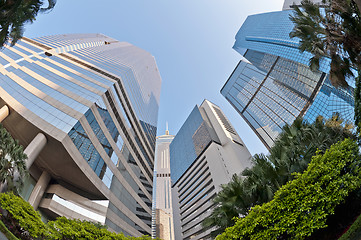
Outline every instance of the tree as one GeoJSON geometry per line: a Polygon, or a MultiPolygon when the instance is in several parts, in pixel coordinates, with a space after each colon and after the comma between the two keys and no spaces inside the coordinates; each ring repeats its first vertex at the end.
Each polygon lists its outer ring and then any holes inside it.
{"type": "Polygon", "coordinates": [[[326,221],[328,217],[334,213],[336,207],[344,201],[348,195],[361,188],[361,158],[358,145],[352,139],[346,139],[343,141],[335,144],[323,153],[318,150],[305,172],[295,174],[295,179],[287,183],[276,192],[273,200],[260,206],[260,205],[255,206],[246,217],[238,219],[236,223],[233,227],[227,228],[223,234],[217,237],[217,240],[229,239],[304,239],[310,236],[317,230],[327,227],[326,221]]]}
{"type": "Polygon", "coordinates": [[[236,174],[232,176],[232,180],[229,184],[225,184],[221,186],[222,189],[213,200],[214,203],[217,207],[213,211],[209,217],[204,220],[203,225],[206,228],[215,226],[219,226],[216,230],[211,233],[212,237],[215,237],[219,234],[223,232],[226,228],[234,225],[233,217],[241,215],[246,215],[247,213],[246,209],[250,206],[251,202],[249,195],[245,194],[243,182],[245,178],[239,178],[236,174]]]}
{"type": "Polygon", "coordinates": [[[253,167],[243,171],[242,175],[247,177],[246,186],[247,184],[248,193],[254,196],[254,204],[259,204],[270,201],[273,197],[274,193],[283,185],[294,178],[294,172],[303,172],[307,167],[312,158],[317,151],[325,152],[331,145],[346,138],[357,139],[352,131],[353,126],[349,124],[343,124],[343,120],[337,114],[325,121],[320,115],[313,124],[311,124],[302,120],[301,118],[296,119],[292,125],[285,125],[270,151],[268,156],[260,155],[256,155],[253,159],[253,167]]]}
{"type": "Polygon", "coordinates": [[[42,221],[39,212],[35,211],[33,207],[29,203],[25,201],[20,197],[13,194],[12,192],[0,194],[0,203],[1,211],[0,218],[14,235],[22,239],[41,239],[48,233],[47,229],[45,225],[42,221]]]}
{"type": "Polygon", "coordinates": [[[17,237],[21,239],[39,239],[56,240],[60,239],[64,240],[79,239],[99,240],[97,239],[122,240],[151,240],[151,236],[134,237],[126,236],[122,233],[115,233],[107,230],[107,226],[97,223],[75,219],[68,219],[65,217],[59,217],[55,220],[47,223],[42,222],[39,212],[35,211],[31,205],[22,198],[11,193],[2,193],[0,196],[0,209],[1,211],[0,218],[5,224],[8,229],[17,237]]]}
{"type": "Polygon", "coordinates": [[[48,4],[48,7],[42,8],[43,3],[44,5],[44,0],[0,0],[0,46],[4,46],[8,41],[10,37],[12,39],[11,46],[14,46],[17,41],[23,36],[24,30],[24,24],[29,22],[32,23],[35,21],[36,17],[39,12],[45,13],[53,9],[56,3],[56,0],[47,0],[48,4]]]}
{"type": "Polygon", "coordinates": [[[310,67],[314,70],[318,69],[322,57],[327,57],[331,59],[330,80],[334,86],[348,87],[346,77],[351,76],[355,76],[353,70],[357,71],[354,94],[355,100],[355,105],[354,109],[355,115],[355,124],[359,136],[359,144],[361,144],[361,49],[361,0],[323,0],[321,7],[313,3],[309,0],[303,0],[301,9],[296,6],[294,13],[290,18],[294,23],[294,27],[289,37],[296,37],[300,38],[300,43],[299,48],[302,52],[307,51],[314,55],[310,60],[310,67]]]}
{"type": "Polygon", "coordinates": [[[361,0],[353,0],[353,1],[357,6],[358,9],[361,13],[361,0]]]}
{"type": "Polygon", "coordinates": [[[311,2],[310,0],[303,0],[301,8],[295,7],[294,15],[289,16],[294,25],[294,27],[290,35],[291,38],[296,37],[300,38],[300,43],[299,48],[302,52],[306,51],[310,52],[313,56],[310,60],[310,68],[317,71],[320,65],[320,61],[323,57],[327,57],[331,59],[330,73],[329,77],[332,84],[337,87],[348,87],[346,77],[354,76],[351,68],[361,70],[361,23],[360,12],[354,1],[348,0],[323,0],[322,6],[311,2]]]}
{"type": "Polygon", "coordinates": [[[27,158],[26,154],[24,154],[23,147],[19,145],[18,141],[13,139],[9,132],[8,133],[4,127],[0,124],[0,180],[1,184],[7,184],[7,190],[17,193],[23,183],[23,179],[27,172],[25,162],[27,158]],[[20,177],[16,179],[14,178],[17,171],[20,177]]]}
{"type": "Polygon", "coordinates": [[[216,227],[214,234],[224,231],[229,226],[234,224],[233,218],[247,215],[250,209],[256,205],[262,204],[272,200],[276,191],[289,181],[293,180],[295,173],[304,171],[317,151],[321,153],[326,151],[331,145],[346,138],[356,139],[356,137],[352,132],[353,125],[344,124],[337,114],[330,119],[325,121],[321,116],[317,118],[315,122],[311,124],[302,120],[301,118],[296,119],[292,125],[285,125],[270,151],[269,155],[257,154],[252,159],[253,164],[251,168],[245,169],[239,177],[234,176],[231,182],[222,186],[222,190],[218,193],[214,200],[215,207],[210,216],[203,223],[205,227],[216,227]]]}

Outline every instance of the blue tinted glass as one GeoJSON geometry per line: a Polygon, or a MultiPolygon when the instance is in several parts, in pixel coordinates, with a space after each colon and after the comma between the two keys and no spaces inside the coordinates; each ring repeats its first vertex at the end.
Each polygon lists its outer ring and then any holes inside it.
{"type": "Polygon", "coordinates": [[[95,148],[85,131],[81,125],[79,121],[76,124],[71,130],[68,135],[72,140],[75,145],[83,157],[88,163],[89,165],[99,177],[101,177],[101,173],[103,168],[106,169],[106,165],[104,161],[101,157],[97,150],[95,148]]]}
{"type": "Polygon", "coordinates": [[[92,112],[90,108],[85,114],[85,116],[89,123],[93,131],[100,143],[103,147],[105,151],[109,156],[110,157],[113,152],[113,150],[109,142],[105,136],[98,123],[95,118],[94,114],[92,112]]]}
{"type": "Polygon", "coordinates": [[[77,120],[73,118],[56,108],[34,95],[25,89],[7,76],[3,75],[0,75],[0,86],[6,91],[11,93],[14,98],[28,109],[34,113],[38,116],[59,129],[67,133],[77,121],[77,120]]]}
{"type": "Polygon", "coordinates": [[[196,159],[199,155],[204,149],[212,140],[208,131],[205,126],[204,121],[198,108],[198,106],[196,106],[191,113],[173,140],[169,147],[170,151],[170,159],[171,177],[173,184],[177,181],[188,168],[196,159]]]}
{"type": "Polygon", "coordinates": [[[330,58],[321,59],[319,71],[311,71],[308,66],[311,54],[307,52],[302,52],[298,50],[299,39],[288,37],[294,26],[289,17],[291,10],[252,15],[248,17],[236,35],[236,41],[233,48],[245,57],[251,64],[242,61],[237,67],[221,91],[228,101],[236,108],[266,145],[269,148],[285,123],[291,124],[297,116],[301,116],[312,123],[319,114],[327,118],[337,113],[348,122],[353,122],[353,111],[354,103],[353,96],[354,78],[348,78],[347,80],[351,87],[344,89],[337,89],[332,86],[326,76],[330,68],[330,58]]]}
{"type": "Polygon", "coordinates": [[[36,47],[25,42],[26,41],[19,40],[17,43],[17,45],[20,45],[24,47],[37,53],[42,52],[43,52],[43,50],[38,48],[39,47],[36,47]]]}
{"type": "MultiPolygon", "coordinates": [[[[19,69],[15,69],[11,72],[13,72],[19,77],[26,81],[31,85],[38,89],[47,95],[72,108],[77,111],[81,113],[85,113],[87,111],[88,107],[82,104],[54,89],[43,83],[19,69]]],[[[36,73],[42,76],[45,76],[40,72],[38,72],[36,68],[33,68],[28,65],[31,63],[27,62],[23,61],[23,62],[19,63],[19,65],[26,66],[30,68],[36,73]]]]}

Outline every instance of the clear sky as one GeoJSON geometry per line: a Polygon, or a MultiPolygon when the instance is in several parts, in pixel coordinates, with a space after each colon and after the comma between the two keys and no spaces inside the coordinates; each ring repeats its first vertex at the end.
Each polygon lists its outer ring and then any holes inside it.
{"type": "Polygon", "coordinates": [[[235,35],[247,16],[253,14],[281,10],[284,0],[260,0],[256,1],[244,0],[104,0],[58,0],[54,10],[48,14],[39,15],[34,23],[26,26],[26,30],[24,36],[32,38],[49,35],[68,33],[101,33],[121,41],[125,41],[135,45],[149,52],[155,57],[162,79],[162,88],[158,121],[158,135],[164,134],[167,120],[171,134],[176,134],[196,104],[200,105],[205,98],[216,104],[222,109],[253,155],[254,153],[268,152],[254,133],[220,93],[220,90],[236,66],[241,57],[232,48],[235,35]]]}

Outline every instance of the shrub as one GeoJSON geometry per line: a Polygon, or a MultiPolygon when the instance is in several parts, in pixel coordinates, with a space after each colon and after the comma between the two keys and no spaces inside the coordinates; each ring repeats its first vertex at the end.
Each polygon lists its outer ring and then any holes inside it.
{"type": "Polygon", "coordinates": [[[17,230],[22,234],[23,239],[27,233],[33,238],[38,238],[43,236],[47,231],[47,227],[42,221],[39,213],[33,209],[33,208],[28,202],[24,201],[21,197],[17,196],[12,193],[2,193],[0,196],[0,207],[8,212],[7,216],[2,216],[2,219],[6,220],[13,223],[13,227],[18,228],[17,230]],[[11,220],[15,220],[15,222],[11,220]]]}
{"type": "Polygon", "coordinates": [[[100,226],[88,221],[83,221],[75,219],[68,219],[64,217],[60,217],[53,221],[49,221],[48,224],[50,235],[47,237],[50,239],[92,239],[126,239],[122,233],[118,234],[108,231],[104,226],[100,225],[100,226]]]}
{"type": "Polygon", "coordinates": [[[0,231],[6,236],[8,240],[20,240],[17,238],[10,232],[2,221],[0,221],[0,231]]]}
{"type": "Polygon", "coordinates": [[[311,235],[315,230],[327,227],[326,220],[329,215],[334,214],[334,210],[337,205],[343,202],[345,198],[353,191],[360,188],[361,184],[360,173],[361,173],[360,162],[360,156],[357,144],[349,138],[334,145],[323,154],[318,153],[313,157],[311,162],[305,172],[295,174],[295,179],[289,182],[276,192],[273,200],[260,206],[255,206],[245,218],[240,218],[233,227],[227,228],[223,234],[217,237],[217,240],[232,239],[303,239],[311,235]]]}
{"type": "MultiPolygon", "coordinates": [[[[31,205],[20,197],[15,195],[12,193],[2,193],[0,196],[0,206],[2,209],[3,214],[0,218],[5,222],[10,231],[18,237],[22,239],[59,239],[63,240],[90,239],[99,240],[97,239],[122,240],[151,240],[151,237],[147,236],[137,237],[126,237],[121,233],[115,233],[108,231],[106,226],[96,223],[74,219],[68,219],[65,217],[60,217],[53,221],[50,221],[46,224],[42,222],[40,215],[37,211],[35,211],[31,205]]],[[[0,220],[0,231],[2,225],[0,220]]]]}
{"type": "Polygon", "coordinates": [[[361,238],[361,214],[351,226],[346,233],[342,235],[339,239],[340,240],[360,240],[361,238]]]}
{"type": "Polygon", "coordinates": [[[29,172],[26,170],[25,161],[27,158],[26,154],[24,154],[23,148],[17,140],[13,139],[10,133],[0,124],[0,181],[3,186],[3,190],[12,191],[17,193],[23,184],[23,179],[29,172]]]}

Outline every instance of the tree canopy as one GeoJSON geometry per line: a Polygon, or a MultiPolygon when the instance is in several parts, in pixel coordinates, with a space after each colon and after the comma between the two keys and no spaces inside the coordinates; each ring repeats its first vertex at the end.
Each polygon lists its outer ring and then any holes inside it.
{"type": "Polygon", "coordinates": [[[27,172],[25,162],[27,158],[26,154],[24,154],[23,147],[19,144],[17,140],[14,140],[8,131],[0,124],[0,180],[1,184],[7,184],[7,190],[11,191],[18,192],[23,183],[23,179],[27,172]],[[14,179],[16,171],[19,173],[20,178],[14,179]]]}
{"type": "Polygon", "coordinates": [[[83,239],[96,240],[100,239],[119,240],[151,240],[150,236],[135,237],[125,236],[121,233],[116,233],[108,231],[106,226],[96,223],[87,221],[83,221],[75,219],[68,219],[64,217],[60,217],[53,221],[50,221],[46,224],[42,222],[39,212],[35,211],[31,205],[20,197],[15,195],[12,193],[2,193],[0,196],[0,206],[2,210],[2,214],[0,214],[0,218],[15,236],[21,239],[29,239],[72,240],[83,239]]]}
{"type": "Polygon", "coordinates": [[[33,23],[36,19],[37,13],[45,13],[53,9],[56,3],[56,0],[0,0],[0,46],[4,46],[8,42],[10,37],[12,39],[11,46],[15,45],[16,42],[23,36],[24,30],[24,25],[27,23],[33,23]],[[46,1],[48,5],[47,7],[42,7],[45,3],[46,1]]]}
{"type": "Polygon", "coordinates": [[[323,0],[321,6],[309,0],[303,0],[301,8],[295,6],[294,14],[289,17],[294,24],[294,27],[290,34],[290,37],[296,37],[300,39],[299,49],[303,52],[305,51],[310,52],[313,56],[310,60],[310,66],[312,70],[318,70],[322,58],[327,57],[331,59],[331,63],[329,77],[332,84],[337,87],[347,87],[348,85],[346,78],[355,76],[351,68],[361,70],[361,22],[360,13],[358,8],[354,1],[350,0],[323,0]]]}
{"type": "Polygon", "coordinates": [[[353,126],[345,123],[335,114],[330,120],[324,120],[321,116],[312,124],[304,121],[300,118],[295,120],[292,125],[285,125],[270,151],[269,155],[257,154],[252,158],[253,166],[243,171],[240,176],[234,176],[231,182],[222,186],[222,190],[217,195],[214,199],[215,207],[210,216],[206,218],[203,224],[206,227],[217,227],[213,234],[214,236],[223,231],[228,227],[234,224],[233,218],[247,215],[249,211],[253,206],[265,203],[272,200],[276,191],[282,186],[295,177],[294,173],[303,172],[307,167],[312,158],[317,153],[315,151],[324,152],[333,144],[346,138],[356,139],[355,135],[352,131],[353,126]]]}
{"type": "Polygon", "coordinates": [[[273,200],[267,203],[253,207],[248,215],[243,218],[239,218],[233,227],[227,228],[223,234],[217,237],[217,240],[230,239],[303,239],[309,236],[318,229],[325,228],[328,216],[334,214],[334,209],[351,193],[361,187],[361,158],[358,145],[352,139],[348,139],[335,144],[323,153],[319,150],[313,158],[307,169],[304,173],[294,173],[295,179],[287,183],[276,192],[273,200]]]}

